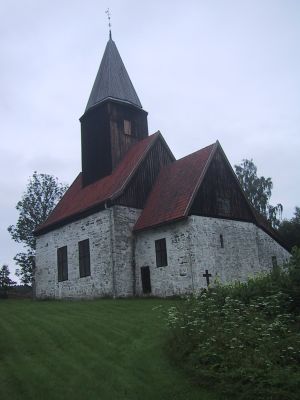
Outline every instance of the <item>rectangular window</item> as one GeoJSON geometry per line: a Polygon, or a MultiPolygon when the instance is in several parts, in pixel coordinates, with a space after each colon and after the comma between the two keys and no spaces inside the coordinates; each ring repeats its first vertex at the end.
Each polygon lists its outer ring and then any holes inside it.
{"type": "Polygon", "coordinates": [[[156,263],[157,267],[167,266],[167,258],[166,239],[164,238],[155,241],[156,260],[156,263]]]}
{"type": "Polygon", "coordinates": [[[219,197],[217,199],[217,204],[218,214],[222,216],[230,216],[231,210],[230,204],[230,200],[225,198],[219,197]]]}
{"type": "Polygon", "coordinates": [[[220,242],[221,248],[224,248],[224,241],[223,236],[224,235],[220,234],[220,242]]]}
{"type": "Polygon", "coordinates": [[[57,251],[57,260],[58,276],[58,280],[59,282],[63,281],[68,280],[68,267],[67,250],[67,246],[63,246],[65,247],[58,248],[57,251]]]}
{"type": "Polygon", "coordinates": [[[78,244],[79,248],[79,263],[80,277],[83,277],[90,276],[90,254],[89,243],[89,239],[85,239],[87,240],[80,241],[78,244]]]}
{"type": "Polygon", "coordinates": [[[132,134],[131,129],[131,121],[127,120],[124,120],[124,132],[126,135],[130,135],[132,134]]]}
{"type": "Polygon", "coordinates": [[[278,267],[277,258],[276,256],[272,256],[272,263],[273,269],[276,269],[278,267]]]}

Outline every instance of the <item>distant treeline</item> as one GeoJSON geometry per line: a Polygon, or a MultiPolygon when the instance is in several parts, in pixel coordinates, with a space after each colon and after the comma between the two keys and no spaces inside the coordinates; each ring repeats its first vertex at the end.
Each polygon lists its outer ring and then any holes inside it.
{"type": "Polygon", "coordinates": [[[22,285],[17,285],[7,289],[6,291],[2,293],[0,289],[0,299],[7,298],[11,298],[9,299],[15,298],[19,298],[17,299],[24,298],[32,298],[33,296],[32,286],[22,285]]]}

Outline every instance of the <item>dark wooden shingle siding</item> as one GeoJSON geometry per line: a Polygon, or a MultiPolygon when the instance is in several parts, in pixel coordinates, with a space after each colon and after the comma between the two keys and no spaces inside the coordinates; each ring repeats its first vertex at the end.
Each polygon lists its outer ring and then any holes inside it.
{"type": "Polygon", "coordinates": [[[206,173],[203,181],[191,207],[190,214],[214,217],[228,218],[232,219],[255,222],[253,215],[247,202],[245,199],[232,171],[222,153],[219,149],[214,156],[206,173]]]}
{"type": "Polygon", "coordinates": [[[148,196],[153,186],[162,167],[171,163],[173,159],[168,149],[161,140],[157,140],[157,141],[147,155],[144,161],[142,162],[124,193],[113,203],[136,208],[142,208],[144,207],[148,196]]]}

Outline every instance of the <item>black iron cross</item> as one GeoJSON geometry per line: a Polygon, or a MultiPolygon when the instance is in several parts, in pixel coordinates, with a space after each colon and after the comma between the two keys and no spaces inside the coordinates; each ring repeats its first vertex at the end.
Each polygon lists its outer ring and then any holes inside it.
{"type": "Polygon", "coordinates": [[[109,8],[104,12],[107,14],[108,19],[109,33],[111,39],[111,13],[109,8]]]}
{"type": "Polygon", "coordinates": [[[109,28],[111,28],[111,24],[110,19],[111,21],[111,15],[109,7],[105,12],[107,15],[109,23],[109,28]]]}
{"type": "Polygon", "coordinates": [[[202,276],[206,278],[207,286],[209,286],[210,282],[209,283],[209,279],[212,275],[208,273],[208,270],[205,270],[205,274],[202,274],[204,275],[202,276]]]}

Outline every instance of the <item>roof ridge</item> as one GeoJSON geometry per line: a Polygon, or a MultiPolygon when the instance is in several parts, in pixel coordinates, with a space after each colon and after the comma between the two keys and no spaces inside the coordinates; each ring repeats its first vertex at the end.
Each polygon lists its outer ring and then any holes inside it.
{"type": "Polygon", "coordinates": [[[218,143],[220,142],[217,141],[213,143],[200,149],[195,151],[180,158],[175,161],[180,161],[187,158],[192,156],[209,148],[209,147],[213,147],[214,146],[218,143]]]}

